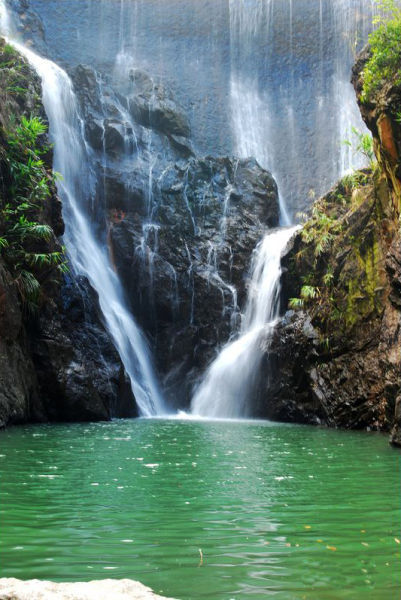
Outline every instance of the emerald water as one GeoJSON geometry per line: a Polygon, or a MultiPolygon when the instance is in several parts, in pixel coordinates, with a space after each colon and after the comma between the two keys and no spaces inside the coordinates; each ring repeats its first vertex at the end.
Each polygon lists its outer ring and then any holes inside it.
{"type": "Polygon", "coordinates": [[[398,596],[401,582],[399,533],[400,510],[399,477],[400,454],[380,435],[344,432],[260,422],[225,422],[162,420],[128,420],[109,423],[17,427],[1,432],[1,535],[0,560],[2,576],[68,581],[126,577],[140,580],[158,592],[184,600],[223,600],[262,599],[270,595],[277,599],[392,599],[398,596]]]}

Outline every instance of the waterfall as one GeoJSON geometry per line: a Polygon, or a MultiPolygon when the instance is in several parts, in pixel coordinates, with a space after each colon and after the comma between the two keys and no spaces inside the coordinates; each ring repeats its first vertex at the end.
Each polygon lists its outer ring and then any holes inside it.
{"type": "MultiPolygon", "coordinates": [[[[49,130],[50,136],[54,143],[54,169],[63,176],[58,181],[58,192],[63,204],[63,216],[65,223],[65,231],[64,240],[73,269],[75,273],[87,277],[92,286],[96,290],[106,326],[111,335],[130,380],[140,414],[146,416],[162,414],[164,410],[163,401],[153,369],[150,352],[145,338],[126,306],[122,286],[111,266],[108,254],[96,239],[84,209],[88,205],[93,187],[88,152],[83,133],[83,124],[79,116],[77,101],[69,78],[65,71],[51,61],[41,57],[17,42],[13,42],[14,46],[25,56],[41,78],[42,84],[43,102],[50,125],[49,130]]],[[[0,4],[2,17],[1,24],[7,21],[7,14],[3,2],[0,4]]]]}
{"type": "Polygon", "coordinates": [[[11,27],[9,15],[3,0],[0,0],[0,31],[2,35],[7,36],[10,34],[11,27]]]}
{"type": "Polygon", "coordinates": [[[251,270],[252,271],[245,313],[238,338],[224,347],[215,360],[209,367],[203,380],[195,394],[191,406],[191,411],[194,415],[221,418],[237,418],[249,415],[252,410],[252,397],[256,391],[261,363],[264,354],[263,345],[274,327],[279,311],[280,278],[281,272],[281,255],[297,227],[279,229],[268,233],[256,249],[251,270]]]}
{"type": "MultiPolygon", "coordinates": [[[[336,58],[332,80],[333,97],[336,104],[340,106],[338,124],[338,138],[341,142],[345,140],[354,141],[352,132],[353,128],[365,132],[369,131],[361,121],[360,115],[355,100],[355,92],[350,82],[349,70],[339,56],[340,45],[346,44],[349,54],[355,57],[361,39],[366,41],[371,28],[372,19],[377,12],[377,3],[373,0],[355,0],[351,3],[347,0],[337,0],[333,12],[334,33],[337,46],[336,58]],[[358,25],[356,15],[369,15],[358,25]]],[[[356,156],[352,149],[349,145],[341,143],[337,163],[338,176],[342,176],[353,169],[365,166],[365,158],[361,156],[356,156]]]]}
{"type": "Polygon", "coordinates": [[[230,38],[230,101],[235,152],[240,156],[254,156],[263,167],[271,171],[277,182],[280,193],[281,223],[285,225],[310,204],[309,196],[315,197],[326,191],[338,178],[351,169],[363,166],[365,159],[342,142],[353,138],[352,128],[367,132],[359,112],[350,80],[351,65],[357,52],[367,40],[375,10],[374,0],[296,0],[229,0],[230,38]]]}
{"type": "MultiPolygon", "coordinates": [[[[176,159],[150,127],[137,128],[127,103],[135,72],[148,79],[154,93],[158,85],[165,86],[188,117],[192,145],[197,153],[246,158],[253,155],[261,166],[274,174],[280,194],[281,224],[287,226],[322,193],[350,168],[361,166],[361,161],[343,141],[352,138],[351,127],[365,131],[349,79],[355,52],[366,42],[374,12],[374,0],[204,0],[151,0],[97,0],[30,0],[29,5],[42,21],[46,44],[46,54],[73,71],[80,63],[93,65],[100,86],[112,84],[122,105],[116,108],[124,130],[126,151],[120,161],[126,173],[139,173],[146,176],[147,214],[143,216],[141,241],[135,245],[143,270],[149,277],[149,297],[144,304],[144,320],[153,309],[154,269],[163,240],[157,220],[163,178],[176,159]]],[[[113,270],[107,253],[94,234],[88,216],[95,166],[106,174],[110,160],[104,147],[102,162],[95,158],[85,139],[71,83],[65,72],[50,61],[40,58],[25,48],[21,48],[42,77],[45,103],[50,122],[50,133],[55,142],[55,167],[65,178],[57,184],[63,201],[66,226],[65,240],[74,270],[87,276],[97,292],[106,323],[127,370],[142,415],[162,413],[163,404],[146,341],[126,307],[122,285],[113,270]]],[[[265,342],[277,316],[277,298],[280,276],[280,253],[293,230],[285,229],[268,234],[255,252],[249,298],[238,339],[226,345],[210,367],[192,402],[193,412],[217,416],[244,416],[257,378],[262,354],[260,344],[265,342]]],[[[223,311],[231,310],[233,324],[238,318],[236,289],[218,278],[218,242],[208,252],[207,265],[210,279],[221,284],[223,311]],[[232,298],[229,308],[224,296],[229,294],[232,298]]],[[[187,245],[188,268],[186,273],[192,306],[188,322],[196,325],[196,293],[193,258],[187,245]]],[[[228,186],[221,227],[221,247],[225,243],[230,197],[228,186]]],[[[188,175],[183,190],[195,234],[202,235],[188,199],[188,175]]],[[[10,30],[4,0],[0,0],[0,22],[4,31],[10,30]]],[[[177,285],[177,273],[168,262],[165,267],[171,275],[171,290],[177,285]]],[[[172,297],[174,315],[179,311],[178,287],[172,297]]]]}
{"type": "MultiPolygon", "coordinates": [[[[262,30],[267,40],[271,35],[270,29],[272,24],[272,0],[259,0],[251,6],[244,0],[229,0],[231,61],[230,72],[230,99],[236,152],[240,158],[255,157],[261,166],[266,169],[272,171],[272,163],[273,148],[271,147],[272,117],[269,110],[271,103],[268,90],[260,90],[259,79],[259,73],[251,67],[254,60],[255,42],[259,43],[262,30]]],[[[279,198],[281,221],[283,225],[290,225],[290,219],[285,202],[280,194],[279,198]]]]}

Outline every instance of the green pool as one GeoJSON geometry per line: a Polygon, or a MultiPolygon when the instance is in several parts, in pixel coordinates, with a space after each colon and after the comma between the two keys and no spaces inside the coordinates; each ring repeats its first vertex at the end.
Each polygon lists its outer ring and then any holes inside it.
{"type": "Polygon", "coordinates": [[[390,447],[385,436],[258,422],[220,422],[180,420],[125,420],[110,423],[15,427],[0,433],[1,504],[0,557],[1,576],[69,581],[127,577],[140,580],[160,593],[184,600],[257,600],[271,596],[278,600],[305,599],[321,600],[358,599],[384,600],[398,598],[401,582],[400,555],[400,452],[390,447]]]}

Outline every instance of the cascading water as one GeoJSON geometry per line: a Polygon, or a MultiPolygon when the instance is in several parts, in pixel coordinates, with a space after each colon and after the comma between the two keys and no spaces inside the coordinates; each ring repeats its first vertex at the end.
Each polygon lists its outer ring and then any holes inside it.
{"type": "Polygon", "coordinates": [[[283,251],[297,227],[279,229],[267,234],[255,252],[247,305],[238,339],[227,344],[209,368],[192,401],[191,411],[194,415],[221,418],[235,418],[247,416],[252,413],[252,398],[258,381],[260,366],[263,354],[262,344],[269,336],[275,325],[275,321],[278,317],[281,267],[280,259],[283,251]]]}
{"type": "MultiPolygon", "coordinates": [[[[302,92],[304,81],[295,77],[299,70],[294,52],[297,39],[293,0],[288,0],[288,9],[284,16],[288,18],[287,27],[281,26],[280,33],[288,31],[288,39],[277,38],[276,19],[283,19],[282,3],[275,3],[271,0],[229,0],[231,57],[230,99],[237,152],[239,156],[255,156],[262,166],[272,171],[280,188],[290,197],[290,206],[294,206],[293,189],[298,193],[303,184],[295,178],[302,173],[301,137],[307,137],[295,117],[298,107],[304,110],[302,92]],[[279,82],[269,75],[277,63],[276,55],[286,47],[286,59],[281,66],[283,81],[279,82]],[[254,68],[255,56],[264,47],[264,75],[254,68]],[[290,165],[295,171],[291,189],[289,189],[283,165],[290,171],[290,165]],[[288,143],[283,142],[287,136],[288,143]]],[[[278,302],[281,253],[293,231],[288,229],[266,235],[256,254],[246,311],[239,338],[225,346],[209,368],[192,401],[192,413],[213,417],[238,417],[246,415],[256,388],[262,356],[261,343],[273,329],[278,312],[278,302]]],[[[339,108],[337,143],[337,161],[333,160],[335,176],[342,175],[359,161],[341,141],[350,136],[353,127],[363,128],[346,66],[338,46],[343,43],[358,45],[357,35],[361,27],[355,16],[363,13],[362,1],[356,0],[351,3],[338,0],[330,6],[321,0],[314,5],[318,15],[319,31],[319,68],[316,74],[317,92],[315,113],[318,127],[324,128],[328,101],[335,97],[335,103],[339,108]],[[329,80],[330,96],[325,89],[327,74],[324,53],[324,26],[328,20],[333,23],[337,48],[334,70],[329,80]]],[[[289,224],[291,217],[282,196],[280,200],[281,224],[289,224]]],[[[364,39],[368,38],[368,27],[362,26],[364,39]]],[[[369,7],[373,13],[373,1],[369,7]]]]}
{"type": "MultiPolygon", "coordinates": [[[[205,0],[195,3],[191,0],[129,0],[80,0],[29,0],[29,7],[36,10],[42,20],[46,41],[31,39],[46,48],[47,55],[74,71],[78,63],[88,63],[96,69],[99,88],[111,81],[116,91],[113,109],[124,132],[125,150],[117,159],[106,152],[106,130],[112,119],[107,99],[96,117],[103,129],[104,148],[102,161],[84,143],[70,84],[65,74],[55,76],[58,100],[49,99],[48,112],[61,109],[61,120],[72,124],[73,140],[79,150],[75,165],[56,143],[56,167],[66,178],[60,185],[67,215],[74,227],[67,222],[67,243],[77,270],[86,274],[98,291],[106,319],[138,395],[142,397],[141,410],[148,415],[163,409],[144,339],[126,309],[122,287],[90,229],[84,208],[90,183],[87,178],[95,161],[103,172],[103,197],[105,208],[110,208],[105,188],[108,168],[124,170],[126,189],[143,179],[142,191],[148,202],[142,216],[142,237],[134,243],[149,292],[143,303],[146,310],[153,306],[154,265],[164,260],[159,251],[158,208],[164,202],[161,188],[171,177],[178,161],[150,124],[155,92],[167,85],[189,119],[192,146],[203,154],[254,156],[262,167],[269,169],[279,183],[282,225],[292,222],[296,214],[310,205],[310,197],[320,194],[360,159],[341,141],[351,137],[351,126],[364,129],[349,80],[354,51],[366,41],[374,9],[374,0],[205,0]],[[134,91],[138,72],[145,96],[148,92],[149,123],[140,128],[134,121],[129,100],[134,91]],[[77,251],[82,247],[89,249],[83,255],[77,251]]],[[[249,315],[254,302],[250,297],[239,339],[225,347],[208,372],[193,401],[193,411],[216,416],[239,416],[246,413],[245,404],[257,376],[260,341],[276,317],[274,297],[279,284],[279,244],[284,243],[288,230],[269,234],[259,246],[253,269],[253,281],[260,288],[260,309],[249,315]],[[259,260],[267,262],[271,274],[266,274],[259,260]],[[221,398],[213,403],[213,385],[221,398]]],[[[208,251],[204,274],[220,288],[225,312],[229,295],[234,325],[238,314],[236,289],[219,276],[219,254],[224,248],[230,205],[231,188],[228,184],[220,226],[221,242],[215,240],[208,251]]],[[[185,272],[192,301],[188,323],[196,326],[196,255],[190,252],[190,236],[203,234],[193,211],[188,164],[182,192],[193,228],[184,239],[188,266],[185,272]]],[[[164,271],[170,275],[174,315],[178,312],[177,272],[167,260],[164,271]]],[[[51,135],[63,138],[62,126],[51,116],[51,135]]],[[[51,64],[38,58],[45,87],[51,64]]],[[[205,197],[213,194],[213,184],[205,182],[205,197]]]]}
{"type": "MultiPolygon", "coordinates": [[[[255,43],[262,33],[267,40],[271,39],[272,12],[273,6],[272,0],[260,0],[251,6],[244,0],[229,0],[231,57],[230,74],[231,72],[230,91],[231,106],[236,145],[236,153],[243,158],[254,156],[261,166],[272,171],[272,158],[274,151],[271,146],[272,116],[268,110],[271,103],[269,91],[260,89],[259,73],[251,67],[255,54],[255,43]]],[[[290,217],[282,197],[279,196],[280,205],[281,221],[283,225],[290,225],[290,217]]]]}
{"type": "MultiPolygon", "coordinates": [[[[75,272],[86,276],[98,294],[100,307],[106,324],[129,376],[140,414],[147,416],[162,414],[164,410],[163,401],[153,369],[150,353],[145,338],[126,307],[122,287],[106,253],[99,245],[91,228],[85,210],[90,198],[92,188],[90,163],[87,149],[83,135],[83,125],[79,117],[78,106],[69,77],[61,68],[52,62],[39,56],[17,42],[13,42],[15,46],[27,59],[42,79],[43,101],[50,125],[50,136],[54,143],[54,169],[63,175],[58,182],[58,191],[63,203],[63,213],[66,229],[64,238],[71,263],[75,272]]],[[[7,24],[6,32],[11,33],[5,5],[1,2],[2,25],[7,24]]]]}
{"type": "Polygon", "coordinates": [[[255,156],[261,165],[273,173],[281,194],[281,222],[287,224],[310,203],[309,195],[314,196],[321,193],[349,170],[363,165],[364,158],[355,154],[343,140],[353,140],[352,128],[366,132],[355,99],[355,94],[350,81],[350,68],[357,50],[366,40],[371,29],[375,3],[371,0],[321,0],[314,2],[299,0],[229,0],[231,60],[230,99],[236,152],[241,156],[255,156]]]}
{"type": "Polygon", "coordinates": [[[49,55],[72,68],[79,63],[91,64],[101,73],[112,74],[118,54],[120,63],[126,61],[166,82],[190,119],[194,145],[204,154],[255,156],[259,163],[273,173],[290,219],[310,205],[310,196],[323,194],[350,166],[359,166],[362,160],[341,142],[352,137],[351,126],[364,130],[349,79],[355,53],[365,43],[372,24],[375,2],[371,0],[215,0],[154,0],[147,2],[140,0],[80,0],[30,0],[29,4],[42,18],[49,55]]]}

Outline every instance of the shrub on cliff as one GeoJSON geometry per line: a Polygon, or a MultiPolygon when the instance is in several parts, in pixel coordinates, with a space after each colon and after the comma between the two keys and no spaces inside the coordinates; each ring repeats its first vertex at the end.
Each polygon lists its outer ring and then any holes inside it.
{"type": "Polygon", "coordinates": [[[51,242],[54,238],[53,230],[49,225],[39,222],[38,218],[47,199],[51,197],[55,177],[48,174],[41,156],[50,150],[41,142],[41,138],[46,132],[46,126],[39,117],[27,118],[23,116],[18,124],[14,122],[8,130],[2,129],[0,132],[2,145],[0,158],[1,168],[0,219],[0,252],[15,280],[25,306],[29,309],[34,309],[38,304],[41,286],[57,270],[65,268],[63,253],[55,250],[51,242]]]}
{"type": "Polygon", "coordinates": [[[369,42],[371,51],[371,55],[363,71],[363,89],[361,97],[362,102],[367,103],[371,98],[373,93],[382,86],[383,82],[390,81],[394,84],[401,84],[401,6],[394,0],[382,0],[378,3],[380,11],[380,15],[375,18],[374,23],[379,26],[369,35],[369,42]]]}

